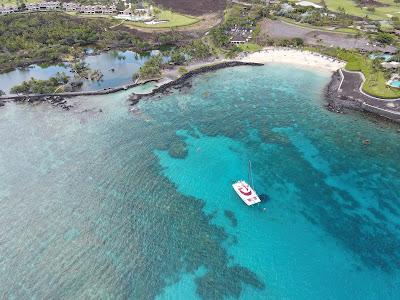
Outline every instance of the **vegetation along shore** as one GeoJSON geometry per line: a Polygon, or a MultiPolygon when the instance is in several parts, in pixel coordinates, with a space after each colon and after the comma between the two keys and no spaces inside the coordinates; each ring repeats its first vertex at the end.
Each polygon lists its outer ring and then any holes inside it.
{"type": "MultiPolygon", "coordinates": [[[[333,84],[328,87],[330,100],[334,95],[337,100],[331,103],[337,110],[340,100],[354,101],[353,105],[341,105],[348,107],[373,107],[396,112],[399,106],[400,91],[395,84],[400,63],[399,44],[400,22],[398,16],[385,13],[388,6],[367,6],[361,15],[359,10],[348,5],[336,7],[332,1],[235,1],[202,1],[192,6],[184,6],[175,1],[135,1],[131,2],[107,1],[101,3],[76,1],[69,4],[44,2],[34,5],[12,3],[3,6],[0,20],[0,73],[6,73],[16,68],[23,68],[33,64],[52,65],[60,63],[67,64],[75,71],[72,75],[61,73],[46,79],[32,78],[10,89],[11,93],[22,95],[51,94],[78,95],[83,80],[102,80],[102,73],[83,64],[82,60],[89,54],[87,48],[96,53],[111,50],[131,50],[139,53],[150,50],[159,51],[142,64],[138,72],[132,71],[131,82],[126,82],[125,87],[150,80],[158,80],[161,85],[180,78],[184,80],[198,68],[203,71],[205,65],[241,62],[245,63],[293,63],[313,68],[324,68],[335,73],[331,82],[340,78],[341,85],[334,94],[332,90],[333,84]],[[194,22],[182,23],[185,17],[194,22]]],[[[86,91],[91,94],[117,91],[119,87],[108,87],[98,91],[86,91]]],[[[400,10],[400,4],[393,3],[389,7],[400,10]]]]}

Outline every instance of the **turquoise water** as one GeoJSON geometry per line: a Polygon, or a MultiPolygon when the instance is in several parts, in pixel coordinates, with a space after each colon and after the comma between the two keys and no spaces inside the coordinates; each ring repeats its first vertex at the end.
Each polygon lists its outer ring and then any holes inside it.
{"type": "Polygon", "coordinates": [[[400,136],[395,126],[367,119],[358,114],[333,114],[324,109],[322,91],[331,75],[283,65],[269,65],[265,67],[240,67],[203,75],[193,80],[192,87],[140,102],[134,111],[129,111],[128,91],[114,95],[78,98],[72,111],[66,112],[44,105],[33,106],[10,104],[0,110],[0,231],[0,290],[5,298],[91,298],[176,299],[397,299],[400,294],[400,219],[400,136]],[[254,184],[263,201],[259,206],[247,207],[238,199],[230,185],[234,180],[247,177],[247,160],[252,159],[254,184]],[[371,140],[369,145],[362,144],[365,139],[371,140]]]}
{"type": "MultiPolygon", "coordinates": [[[[92,70],[100,70],[103,75],[102,79],[99,81],[84,80],[80,90],[85,91],[100,90],[105,88],[116,87],[132,83],[132,75],[139,70],[144,63],[152,54],[141,55],[131,51],[111,51],[108,52],[87,56],[84,60],[92,70]]],[[[32,78],[44,80],[54,76],[59,72],[63,72],[69,76],[73,77],[70,66],[55,65],[44,67],[37,65],[33,65],[26,69],[16,70],[6,73],[0,75],[0,89],[8,94],[12,87],[32,78]]],[[[168,56],[163,58],[167,60],[168,56]]]]}
{"type": "Polygon", "coordinates": [[[396,81],[392,81],[391,80],[390,85],[394,87],[400,88],[400,81],[398,81],[394,80],[396,81]]]}
{"type": "Polygon", "coordinates": [[[378,58],[382,58],[385,61],[390,61],[390,60],[392,57],[392,55],[388,54],[372,54],[368,56],[372,59],[378,58]]]}

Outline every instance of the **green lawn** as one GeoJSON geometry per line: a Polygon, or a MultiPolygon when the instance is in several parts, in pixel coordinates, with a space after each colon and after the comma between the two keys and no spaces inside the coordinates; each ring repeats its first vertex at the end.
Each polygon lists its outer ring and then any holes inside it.
{"type": "MultiPolygon", "coordinates": [[[[370,12],[365,8],[358,7],[356,3],[352,0],[324,0],[328,8],[333,11],[337,11],[338,7],[343,7],[346,13],[352,15],[361,17],[365,17],[367,14],[370,19],[379,20],[386,20],[392,18],[388,15],[395,16],[400,16],[399,11],[400,13],[400,3],[395,3],[394,0],[378,0],[376,1],[389,5],[384,7],[375,7],[375,12],[370,12]]],[[[319,0],[309,0],[309,1],[320,4],[322,2],[319,0]]]]}
{"type": "Polygon", "coordinates": [[[243,52],[256,52],[262,50],[262,47],[256,44],[252,43],[247,43],[243,44],[240,44],[236,46],[243,52]]]}
{"type": "Polygon", "coordinates": [[[148,28],[166,28],[179,27],[191,25],[196,23],[200,20],[199,19],[191,16],[188,16],[180,14],[167,10],[161,10],[159,9],[160,12],[156,15],[156,19],[159,20],[165,20],[169,22],[149,25],[145,24],[142,22],[133,22],[134,26],[148,28]]]}
{"type": "Polygon", "coordinates": [[[327,49],[327,54],[333,56],[337,57],[340,59],[347,61],[345,69],[349,71],[358,71],[363,73],[366,79],[366,80],[363,86],[363,91],[368,94],[381,98],[400,98],[400,91],[395,89],[390,88],[386,86],[387,78],[386,80],[384,72],[380,71],[376,71],[373,67],[373,61],[366,56],[356,53],[344,50],[327,49]]]}

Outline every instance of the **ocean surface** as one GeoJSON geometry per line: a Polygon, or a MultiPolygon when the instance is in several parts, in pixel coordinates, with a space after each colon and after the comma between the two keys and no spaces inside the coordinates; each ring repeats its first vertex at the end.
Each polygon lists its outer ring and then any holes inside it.
{"type": "Polygon", "coordinates": [[[357,113],[335,114],[324,109],[323,89],[329,81],[330,74],[291,66],[271,64],[263,67],[236,67],[202,75],[192,80],[191,86],[142,101],[131,111],[127,99],[131,91],[105,96],[75,98],[72,111],[65,111],[46,105],[8,104],[0,110],[0,298],[131,299],[400,299],[400,134],[397,127],[357,113]],[[230,186],[235,180],[248,178],[247,166],[250,159],[253,166],[254,187],[264,200],[259,206],[246,207],[230,186]]]}

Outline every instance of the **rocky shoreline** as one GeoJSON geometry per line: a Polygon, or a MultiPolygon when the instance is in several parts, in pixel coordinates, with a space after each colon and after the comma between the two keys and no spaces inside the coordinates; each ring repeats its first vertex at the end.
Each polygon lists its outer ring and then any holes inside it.
{"type": "MultiPolygon", "coordinates": [[[[16,99],[13,101],[20,103],[34,103],[45,102],[50,103],[53,107],[58,107],[64,110],[69,110],[74,106],[69,103],[65,97],[56,95],[52,95],[54,96],[33,97],[31,97],[27,96],[16,99]]],[[[0,101],[0,106],[2,106],[5,104],[0,101]]]]}
{"type": "Polygon", "coordinates": [[[338,113],[343,113],[345,108],[355,110],[362,111],[362,106],[360,102],[348,99],[345,95],[339,95],[338,91],[341,84],[342,79],[339,70],[332,74],[331,80],[325,89],[325,97],[329,103],[325,107],[330,111],[338,113]]]}
{"type": "Polygon", "coordinates": [[[158,94],[164,94],[168,93],[172,88],[176,88],[180,89],[186,86],[190,86],[189,80],[198,75],[201,74],[210,72],[225,68],[240,66],[262,66],[265,64],[259,63],[248,62],[236,61],[229,61],[201,67],[190,71],[177,79],[167,83],[155,89],[149,94],[133,94],[128,98],[131,103],[131,107],[135,105],[143,98],[148,98],[158,94]]]}
{"type": "Polygon", "coordinates": [[[333,73],[330,83],[327,86],[325,90],[325,96],[328,102],[326,106],[328,110],[338,113],[343,113],[345,109],[349,109],[358,111],[371,113],[377,116],[383,117],[394,122],[400,123],[400,99],[380,99],[367,95],[360,90],[363,83],[363,77],[358,73],[339,70],[333,73]]]}
{"type": "MultiPolygon", "coordinates": [[[[362,92],[361,87],[363,83],[363,79],[362,75],[356,72],[351,72],[340,69],[333,73],[331,79],[324,92],[327,103],[326,108],[330,111],[337,113],[344,113],[346,109],[356,110],[362,112],[367,112],[375,116],[383,117],[394,122],[400,123],[400,99],[379,99],[368,95],[362,92]]],[[[191,86],[190,81],[195,76],[225,68],[240,66],[263,66],[264,63],[251,62],[247,61],[227,61],[204,66],[198,68],[190,71],[178,78],[162,85],[155,89],[150,94],[137,94],[133,93],[128,99],[131,106],[136,105],[141,99],[148,98],[157,95],[168,94],[174,88],[180,89],[191,86]]],[[[0,97],[0,107],[4,106],[7,101],[11,101],[28,103],[41,102],[47,102],[54,106],[59,107],[65,110],[69,110],[72,106],[67,102],[66,98],[78,96],[100,95],[109,94],[141,85],[154,80],[149,80],[139,83],[133,83],[118,87],[95,91],[61,93],[57,94],[35,95],[22,95],[6,96],[0,97]]]]}
{"type": "Polygon", "coordinates": [[[119,87],[113,88],[109,88],[101,90],[93,91],[71,92],[58,93],[48,94],[36,94],[4,96],[0,96],[0,107],[4,106],[6,102],[28,103],[32,103],[47,102],[53,105],[61,108],[65,110],[69,110],[73,105],[68,104],[66,99],[71,98],[78,96],[86,96],[105,95],[125,90],[153,81],[154,80],[149,80],[144,82],[127,84],[119,87]]]}

